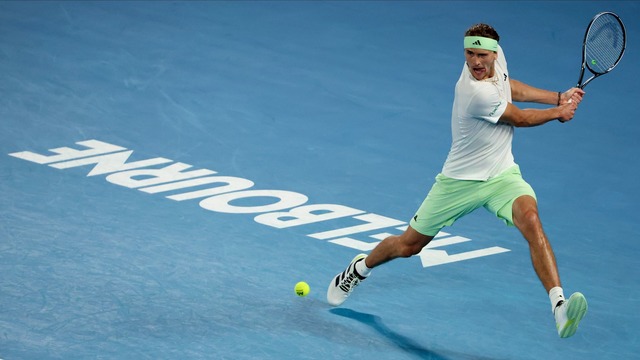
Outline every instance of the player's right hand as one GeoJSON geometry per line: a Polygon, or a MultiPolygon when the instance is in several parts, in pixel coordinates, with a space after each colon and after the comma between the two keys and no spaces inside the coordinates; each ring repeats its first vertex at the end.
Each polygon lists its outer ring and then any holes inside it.
{"type": "Polygon", "coordinates": [[[558,107],[560,111],[560,115],[558,118],[559,121],[564,122],[570,121],[574,116],[577,109],[577,103],[575,102],[568,102],[558,107]]]}

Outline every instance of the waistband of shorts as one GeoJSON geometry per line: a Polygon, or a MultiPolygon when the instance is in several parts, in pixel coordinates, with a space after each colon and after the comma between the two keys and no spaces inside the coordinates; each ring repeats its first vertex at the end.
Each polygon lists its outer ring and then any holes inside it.
{"type": "Polygon", "coordinates": [[[436,176],[436,179],[442,181],[459,181],[480,182],[484,182],[499,178],[508,175],[516,174],[517,175],[521,175],[520,166],[517,164],[507,168],[496,175],[486,180],[468,180],[451,178],[441,173],[436,176]]]}

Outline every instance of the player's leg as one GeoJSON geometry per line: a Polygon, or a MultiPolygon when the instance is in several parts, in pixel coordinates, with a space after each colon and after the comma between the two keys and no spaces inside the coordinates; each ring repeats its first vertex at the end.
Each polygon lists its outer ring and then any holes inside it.
{"type": "Polygon", "coordinates": [[[517,198],[514,202],[512,207],[513,215],[513,223],[518,228],[529,245],[531,260],[536,273],[548,293],[553,287],[561,287],[556,261],[553,251],[546,235],[543,230],[541,222],[539,218],[537,203],[533,197],[528,195],[524,195],[517,198]]]}
{"type": "Polygon", "coordinates": [[[565,301],[555,257],[548,239],[543,229],[539,216],[535,193],[529,184],[523,179],[518,166],[515,166],[483,184],[483,192],[489,194],[485,207],[507,223],[506,224],[516,226],[520,231],[529,244],[531,260],[535,271],[549,296],[552,310],[555,316],[559,335],[564,338],[573,335],[579,322],[586,312],[587,308],[586,300],[582,294],[578,293],[573,294],[569,300],[565,301]]]}
{"type": "Polygon", "coordinates": [[[559,336],[565,338],[575,334],[579,323],[586,313],[587,309],[587,302],[584,296],[579,292],[572,294],[568,301],[564,299],[556,261],[553,251],[546,235],[543,230],[538,211],[536,200],[528,194],[517,198],[513,204],[513,222],[528,242],[533,266],[541,282],[549,294],[559,336]]]}
{"type": "Polygon", "coordinates": [[[477,207],[482,206],[481,202],[474,202],[477,182],[463,181],[451,179],[439,174],[436,178],[436,182],[411,221],[407,229],[400,235],[395,235],[387,237],[375,247],[369,255],[361,254],[355,257],[344,271],[338,274],[332,279],[327,292],[327,299],[330,304],[336,306],[342,304],[358,284],[367,277],[371,269],[399,257],[409,257],[420,252],[444,226],[450,226],[460,217],[472,211],[477,207]]]}
{"type": "Polygon", "coordinates": [[[486,208],[500,218],[507,224],[518,228],[528,243],[533,267],[548,293],[552,288],[561,286],[554,254],[540,221],[535,193],[533,189],[522,177],[519,167],[515,166],[506,170],[497,176],[482,184],[482,191],[486,196],[486,208]]]}
{"type": "Polygon", "coordinates": [[[393,235],[386,238],[375,247],[369,255],[361,254],[357,255],[343,272],[335,276],[329,285],[327,293],[327,299],[330,304],[334,306],[341,305],[348,297],[357,285],[368,276],[370,271],[375,267],[383,264],[399,257],[409,257],[418,253],[430,242],[433,237],[421,234],[410,226],[400,235],[393,235]]]}
{"type": "Polygon", "coordinates": [[[386,238],[374,248],[364,261],[366,266],[370,269],[372,269],[387,262],[400,257],[409,257],[418,254],[433,238],[433,236],[423,235],[410,226],[409,226],[402,235],[393,235],[386,238]]]}

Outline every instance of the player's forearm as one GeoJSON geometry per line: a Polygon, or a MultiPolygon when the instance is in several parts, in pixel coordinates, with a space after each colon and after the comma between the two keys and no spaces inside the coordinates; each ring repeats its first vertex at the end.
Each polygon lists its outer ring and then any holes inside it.
{"type": "Polygon", "coordinates": [[[557,105],[558,103],[558,93],[533,87],[517,80],[511,79],[510,81],[512,97],[512,100],[518,102],[531,102],[544,104],[557,105]]]}
{"type": "Polygon", "coordinates": [[[559,107],[555,107],[546,109],[520,109],[512,104],[509,104],[500,119],[500,121],[508,123],[516,127],[531,127],[541,125],[550,121],[558,119],[562,116],[561,110],[559,107]]]}
{"type": "Polygon", "coordinates": [[[554,108],[544,109],[522,109],[519,118],[515,122],[514,126],[519,127],[531,127],[541,125],[546,123],[550,121],[557,120],[561,115],[559,108],[555,107],[554,108]]]}

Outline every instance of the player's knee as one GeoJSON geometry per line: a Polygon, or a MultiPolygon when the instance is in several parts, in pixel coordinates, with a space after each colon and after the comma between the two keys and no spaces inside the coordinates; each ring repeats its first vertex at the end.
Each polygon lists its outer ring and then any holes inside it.
{"type": "Polygon", "coordinates": [[[535,227],[539,225],[540,221],[539,215],[537,209],[533,208],[521,212],[514,220],[514,222],[519,228],[530,227],[535,227]]]}
{"type": "Polygon", "coordinates": [[[428,241],[402,241],[400,248],[400,256],[407,258],[419,254],[426,245],[427,245],[428,241]]]}
{"type": "Polygon", "coordinates": [[[534,226],[539,224],[540,220],[538,214],[537,204],[535,198],[528,195],[520,197],[516,199],[513,205],[513,221],[516,226],[520,228],[534,226]]]}
{"type": "Polygon", "coordinates": [[[529,233],[533,231],[541,230],[540,218],[536,209],[529,209],[519,214],[518,218],[514,218],[514,223],[522,233],[529,233]]]}
{"type": "Polygon", "coordinates": [[[401,248],[400,254],[400,258],[401,257],[407,258],[417,254],[421,251],[422,248],[418,249],[416,246],[410,245],[406,245],[401,248]]]}

